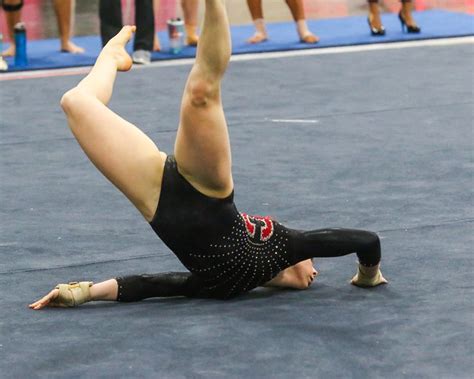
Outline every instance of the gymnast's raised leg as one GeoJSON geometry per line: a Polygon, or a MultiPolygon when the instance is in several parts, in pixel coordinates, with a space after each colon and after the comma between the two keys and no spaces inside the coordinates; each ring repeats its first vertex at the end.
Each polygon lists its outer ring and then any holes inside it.
{"type": "Polygon", "coordinates": [[[124,48],[135,30],[133,26],[125,26],[116,36],[109,41],[103,49],[90,73],[74,88],[66,93],[61,100],[61,105],[67,117],[69,127],[84,151],[92,162],[137,208],[148,221],[152,219],[155,212],[160,192],[164,162],[166,157],[147,136],[136,127],[113,112],[107,106],[112,94],[117,71],[126,71],[131,68],[132,60],[124,48]]]}
{"type": "Polygon", "coordinates": [[[223,0],[207,0],[202,30],[196,56],[196,60],[187,81],[182,100],[180,120],[175,147],[175,155],[179,171],[196,189],[208,196],[223,198],[229,195],[233,189],[233,184],[231,170],[231,153],[228,132],[221,99],[221,81],[228,64],[231,53],[231,43],[229,25],[223,0]]]}

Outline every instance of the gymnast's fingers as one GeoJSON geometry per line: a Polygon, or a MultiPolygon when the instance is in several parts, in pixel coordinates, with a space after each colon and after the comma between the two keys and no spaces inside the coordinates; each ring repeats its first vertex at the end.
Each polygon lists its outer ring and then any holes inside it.
{"type": "Polygon", "coordinates": [[[51,301],[57,298],[59,294],[59,290],[58,289],[54,289],[51,291],[45,296],[39,300],[29,305],[29,308],[34,310],[38,310],[43,308],[47,306],[51,301]]]}

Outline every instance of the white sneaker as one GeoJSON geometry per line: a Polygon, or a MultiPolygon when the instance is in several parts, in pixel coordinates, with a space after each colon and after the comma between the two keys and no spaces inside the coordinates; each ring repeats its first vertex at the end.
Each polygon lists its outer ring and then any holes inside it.
{"type": "Polygon", "coordinates": [[[8,70],[8,66],[7,62],[3,59],[4,58],[0,56],[0,71],[6,71],[8,70]]]}
{"type": "Polygon", "coordinates": [[[133,52],[132,57],[133,62],[137,64],[144,64],[142,65],[150,64],[151,60],[151,53],[150,51],[142,50],[137,50],[133,52]]]}

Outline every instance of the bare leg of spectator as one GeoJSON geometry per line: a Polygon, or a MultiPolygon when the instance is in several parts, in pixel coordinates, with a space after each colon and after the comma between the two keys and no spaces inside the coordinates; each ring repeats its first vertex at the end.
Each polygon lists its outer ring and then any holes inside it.
{"type": "Polygon", "coordinates": [[[247,0],[247,4],[256,30],[253,36],[250,37],[247,41],[253,44],[260,43],[266,41],[268,37],[265,25],[262,6],[262,0],[247,0]]]}
{"type": "Polygon", "coordinates": [[[384,29],[383,25],[381,20],[379,7],[378,0],[368,0],[369,7],[368,20],[369,24],[372,34],[376,34],[383,35],[384,29]]]}
{"type": "Polygon", "coordinates": [[[320,39],[316,36],[309,30],[306,22],[304,9],[303,0],[285,0],[291,12],[293,17],[296,24],[298,34],[300,38],[301,42],[308,43],[317,43],[320,39]]]}
{"type": "Polygon", "coordinates": [[[76,54],[85,52],[83,48],[74,44],[71,40],[72,29],[73,7],[75,4],[75,0],[53,0],[54,8],[56,15],[61,46],[61,51],[76,54]]]}
{"type": "Polygon", "coordinates": [[[185,25],[186,35],[186,43],[191,46],[197,46],[198,40],[197,30],[198,16],[199,0],[181,0],[181,4],[183,11],[185,25]]]}
{"type": "MultiPolygon", "coordinates": [[[[157,35],[156,30],[154,34],[153,51],[161,51],[161,46],[160,41],[157,35]]],[[[153,0],[153,7],[154,15],[156,16],[157,13],[160,6],[160,0],[153,0]]]]}
{"type": "Polygon", "coordinates": [[[14,32],[14,28],[15,24],[21,21],[21,10],[22,4],[21,0],[4,0],[2,5],[4,9],[10,42],[10,46],[0,54],[3,56],[14,56],[16,51],[15,46],[14,32]],[[18,8],[17,11],[13,9],[18,8]]]}

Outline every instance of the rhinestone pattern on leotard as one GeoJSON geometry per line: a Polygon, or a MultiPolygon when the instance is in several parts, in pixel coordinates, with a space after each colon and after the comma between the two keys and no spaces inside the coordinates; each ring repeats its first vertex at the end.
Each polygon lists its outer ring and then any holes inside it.
{"type": "Polygon", "coordinates": [[[187,253],[196,264],[186,267],[192,272],[205,277],[206,289],[211,293],[217,293],[222,297],[231,297],[250,290],[267,282],[273,278],[281,271],[290,266],[287,257],[288,231],[280,224],[268,217],[251,216],[241,213],[236,219],[230,235],[221,237],[218,242],[209,245],[207,251],[187,253]]]}

